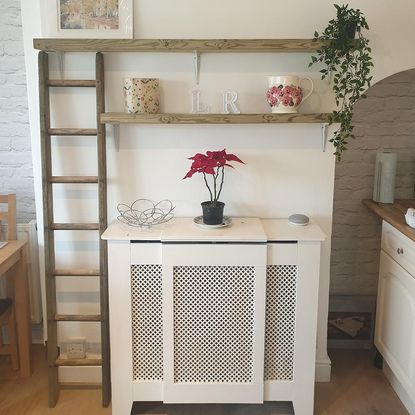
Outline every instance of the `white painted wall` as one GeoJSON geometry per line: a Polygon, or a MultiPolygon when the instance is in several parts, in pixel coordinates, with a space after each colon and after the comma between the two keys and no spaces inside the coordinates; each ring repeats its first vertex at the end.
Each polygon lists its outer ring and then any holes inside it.
{"type": "MultiPolygon", "coordinates": [[[[188,181],[180,181],[189,164],[186,158],[195,152],[226,147],[246,161],[247,166],[239,166],[228,174],[223,195],[228,214],[267,217],[283,217],[293,212],[303,212],[314,217],[327,233],[328,239],[323,248],[318,344],[318,360],[326,361],[326,332],[334,171],[334,159],[330,151],[322,153],[320,149],[320,125],[274,125],[226,126],[122,126],[120,151],[115,153],[113,143],[109,139],[109,211],[111,220],[116,216],[116,203],[129,202],[140,196],[156,199],[171,198],[176,205],[176,215],[199,215],[199,203],[207,197],[200,176],[188,181]]],[[[322,29],[333,15],[332,2],[320,0],[313,1],[299,0],[293,9],[292,3],[273,0],[262,0],[260,5],[249,0],[207,1],[182,0],[168,1],[137,0],[135,4],[135,38],[310,38],[315,29],[322,29]]],[[[316,80],[316,92],[301,110],[307,112],[330,111],[332,104],[327,84],[320,81],[317,69],[307,70],[309,57],[305,54],[246,55],[202,55],[200,86],[203,100],[211,106],[212,111],[220,111],[221,91],[228,87],[239,91],[242,112],[268,111],[263,97],[267,88],[265,75],[283,73],[306,74],[316,80]]],[[[190,112],[190,92],[194,87],[191,54],[118,54],[106,55],[107,110],[122,110],[122,79],[126,76],[151,76],[161,78],[163,112],[190,112]]],[[[413,40],[413,19],[415,15],[415,4],[408,0],[391,2],[349,1],[352,6],[363,8],[371,26],[370,35],[376,67],[375,80],[415,66],[415,55],[410,53],[413,40]]],[[[29,0],[22,0],[24,32],[38,212],[41,217],[39,144],[36,81],[36,53],[31,48],[32,38],[40,35],[39,5],[29,0]]],[[[94,122],[94,98],[91,91],[78,91],[74,96],[68,91],[59,91],[53,98],[55,105],[54,126],[92,127],[94,122]]],[[[94,147],[90,138],[63,139],[56,139],[55,174],[94,174],[94,147]]],[[[72,186],[56,192],[55,202],[60,211],[57,220],[77,219],[93,220],[96,203],[93,190],[72,186]],[[70,210],[63,202],[70,197],[70,210]]],[[[93,78],[93,55],[74,55],[67,55],[67,78],[93,78]]],[[[73,251],[93,250],[93,242],[84,241],[81,245],[61,238],[56,247],[65,253],[64,262],[74,258],[84,263],[93,261],[93,256],[76,255],[73,251]]],[[[60,284],[62,307],[74,309],[71,301],[96,287],[89,281],[85,288],[78,284],[60,284]],[[64,297],[69,285],[75,293],[69,298],[64,297]]],[[[94,296],[83,295],[85,310],[97,307],[94,296]]],[[[91,341],[97,341],[97,330],[91,333],[75,327],[91,341]]]]}

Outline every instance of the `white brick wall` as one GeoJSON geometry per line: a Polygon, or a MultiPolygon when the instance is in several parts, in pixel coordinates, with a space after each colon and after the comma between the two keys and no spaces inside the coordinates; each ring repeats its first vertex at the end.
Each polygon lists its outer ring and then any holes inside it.
{"type": "Polygon", "coordinates": [[[21,23],[20,0],[0,0],[0,193],[17,193],[17,220],[23,223],[35,218],[35,207],[31,151],[25,67],[23,48],[23,39],[21,23]]]}
{"type": "Polygon", "coordinates": [[[398,153],[398,164],[395,198],[413,198],[415,178],[415,69],[394,75],[369,88],[368,98],[357,103],[354,116],[356,139],[349,142],[349,150],[345,153],[342,161],[336,165],[331,266],[331,294],[342,295],[375,295],[377,290],[379,256],[380,252],[381,221],[372,214],[360,203],[363,198],[372,198],[374,178],[374,167],[376,152],[386,149],[390,149],[398,153]]]}

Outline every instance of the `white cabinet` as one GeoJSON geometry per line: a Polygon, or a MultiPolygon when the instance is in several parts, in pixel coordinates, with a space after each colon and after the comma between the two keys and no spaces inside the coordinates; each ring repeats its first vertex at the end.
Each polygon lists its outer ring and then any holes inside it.
{"type": "Polygon", "coordinates": [[[415,279],[414,272],[415,252],[415,243],[384,221],[382,232],[382,247],[380,264],[375,340],[375,345],[383,356],[386,363],[385,368],[385,373],[411,415],[415,415],[415,279]]]}
{"type": "Polygon", "coordinates": [[[316,224],[301,229],[290,226],[286,220],[261,220],[254,218],[234,218],[231,228],[208,231],[196,228],[190,218],[176,218],[173,222],[154,230],[130,231],[117,224],[112,224],[103,236],[109,240],[109,280],[113,414],[128,415],[133,401],[162,401],[168,403],[259,403],[265,401],[292,401],[296,415],[312,415],[313,409],[317,314],[320,256],[320,245],[325,236],[316,224]]]}

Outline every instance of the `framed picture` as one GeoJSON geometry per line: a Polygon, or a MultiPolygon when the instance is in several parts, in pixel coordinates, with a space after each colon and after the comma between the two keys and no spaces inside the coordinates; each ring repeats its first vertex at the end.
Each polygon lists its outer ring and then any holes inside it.
{"type": "Polygon", "coordinates": [[[41,4],[42,22],[42,36],[52,38],[133,38],[133,0],[42,0],[41,4]]]}

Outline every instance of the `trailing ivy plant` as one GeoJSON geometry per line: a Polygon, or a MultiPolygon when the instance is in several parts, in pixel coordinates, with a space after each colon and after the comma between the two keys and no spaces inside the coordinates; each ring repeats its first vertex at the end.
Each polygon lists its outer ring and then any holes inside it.
{"type": "Polygon", "coordinates": [[[320,71],[324,80],[327,76],[331,81],[337,107],[329,116],[329,124],[341,123],[330,142],[334,143],[336,160],[340,161],[342,152],[347,149],[348,139],[354,138],[352,120],[354,105],[358,99],[366,97],[364,93],[371,84],[372,77],[370,73],[373,66],[369,44],[369,40],[364,36],[362,31],[370,29],[364,15],[359,9],[351,9],[347,4],[340,6],[335,3],[337,17],[329,21],[328,25],[322,33],[315,32],[313,41],[319,41],[322,45],[312,57],[309,66],[320,62],[326,66],[320,71]]]}

